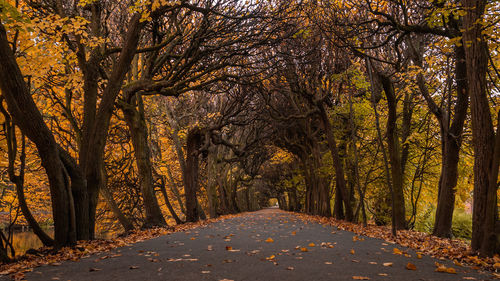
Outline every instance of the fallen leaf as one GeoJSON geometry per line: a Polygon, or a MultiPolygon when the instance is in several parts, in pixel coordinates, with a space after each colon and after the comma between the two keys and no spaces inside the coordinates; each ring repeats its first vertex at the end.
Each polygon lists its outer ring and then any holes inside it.
{"type": "Polygon", "coordinates": [[[312,242],[307,245],[310,247],[315,247],[316,246],[315,243],[312,242]]]}
{"type": "Polygon", "coordinates": [[[435,271],[438,272],[453,274],[456,274],[456,270],[455,269],[451,267],[447,267],[444,265],[436,263],[437,267],[435,271]]]}
{"type": "Polygon", "coordinates": [[[265,241],[265,242],[270,243],[274,242],[275,241],[271,238],[267,238],[265,241]]]}
{"type": "Polygon", "coordinates": [[[330,262],[325,262],[326,265],[332,265],[334,263],[330,262]]]}
{"type": "Polygon", "coordinates": [[[97,268],[89,268],[89,272],[93,272],[102,270],[103,269],[97,268]]]}
{"type": "Polygon", "coordinates": [[[411,263],[409,263],[406,265],[406,269],[409,270],[415,270],[417,269],[415,265],[411,263]]]}
{"type": "Polygon", "coordinates": [[[388,276],[388,274],[386,273],[378,273],[379,276],[388,276]]]}
{"type": "Polygon", "coordinates": [[[296,235],[296,231],[294,231],[290,234],[295,235],[296,235]]]}
{"type": "Polygon", "coordinates": [[[355,250],[353,249],[351,249],[350,252],[351,254],[355,254],[355,250]]]}
{"type": "Polygon", "coordinates": [[[139,269],[139,266],[138,266],[133,265],[128,268],[130,269],[139,269]]]}
{"type": "Polygon", "coordinates": [[[306,247],[302,247],[299,249],[303,252],[308,252],[308,249],[306,247]]]}
{"type": "Polygon", "coordinates": [[[393,250],[393,254],[401,255],[404,253],[402,251],[397,248],[394,248],[393,250]]]}
{"type": "Polygon", "coordinates": [[[370,279],[369,277],[359,276],[353,276],[352,279],[357,280],[370,280],[370,279]]]}
{"type": "Polygon", "coordinates": [[[266,257],[266,260],[271,260],[275,258],[275,255],[270,255],[272,256],[266,257]]]}
{"type": "Polygon", "coordinates": [[[232,247],[231,246],[227,246],[225,247],[227,251],[233,250],[232,249],[232,247]]]}
{"type": "Polygon", "coordinates": [[[285,268],[288,270],[294,270],[294,267],[290,267],[292,266],[285,268]]]}
{"type": "Polygon", "coordinates": [[[210,271],[201,271],[202,274],[206,274],[210,273],[210,271]]]}
{"type": "Polygon", "coordinates": [[[388,266],[392,266],[394,264],[391,262],[390,262],[383,263],[383,266],[388,267],[388,266]]]}

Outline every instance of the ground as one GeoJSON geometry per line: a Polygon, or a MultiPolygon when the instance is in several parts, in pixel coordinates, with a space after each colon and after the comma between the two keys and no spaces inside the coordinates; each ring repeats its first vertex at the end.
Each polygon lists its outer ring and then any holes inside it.
{"type": "Polygon", "coordinates": [[[491,275],[479,272],[470,268],[456,266],[450,261],[437,260],[425,255],[419,255],[412,250],[379,239],[357,236],[353,232],[342,231],[330,226],[302,220],[293,214],[274,209],[267,209],[220,221],[187,231],[173,233],[81,259],[80,261],[68,261],[56,266],[49,265],[36,268],[25,276],[27,280],[179,280],[374,280],[488,280],[491,275]],[[456,274],[436,272],[436,262],[455,268],[456,274]]]}

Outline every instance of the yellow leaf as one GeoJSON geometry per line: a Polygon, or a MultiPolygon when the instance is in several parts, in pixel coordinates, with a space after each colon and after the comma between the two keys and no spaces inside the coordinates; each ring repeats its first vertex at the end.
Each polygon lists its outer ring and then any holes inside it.
{"type": "Polygon", "coordinates": [[[416,266],[414,264],[410,263],[409,262],[406,266],[406,269],[409,270],[416,270],[416,266]]]}
{"type": "Polygon", "coordinates": [[[393,250],[393,254],[401,255],[404,253],[402,251],[397,248],[394,248],[393,250]]]}
{"type": "Polygon", "coordinates": [[[315,244],[311,242],[311,244],[310,242],[308,246],[313,247],[315,247],[315,244]]]}
{"type": "Polygon", "coordinates": [[[296,235],[296,231],[294,231],[290,234],[295,235],[296,235]]]}
{"type": "Polygon", "coordinates": [[[271,238],[269,238],[265,240],[265,242],[270,243],[274,242],[275,241],[271,238]]]}
{"type": "Polygon", "coordinates": [[[227,246],[225,247],[227,251],[233,250],[232,249],[232,247],[231,246],[227,246]]]}
{"type": "Polygon", "coordinates": [[[369,277],[359,276],[353,276],[352,279],[357,280],[370,280],[370,279],[369,277]]]}
{"type": "Polygon", "coordinates": [[[302,247],[299,249],[303,252],[307,252],[309,250],[305,247],[302,247]]]}
{"type": "Polygon", "coordinates": [[[350,252],[351,254],[355,254],[355,250],[353,249],[351,249],[350,252]]]}

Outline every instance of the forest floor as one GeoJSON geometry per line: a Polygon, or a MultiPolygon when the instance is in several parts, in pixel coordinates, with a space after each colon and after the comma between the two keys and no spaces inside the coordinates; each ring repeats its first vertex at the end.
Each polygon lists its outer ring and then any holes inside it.
{"type": "MultiPolygon", "coordinates": [[[[23,277],[29,280],[220,280],[409,280],[487,280],[495,277],[490,273],[482,273],[469,267],[458,265],[447,259],[437,259],[386,240],[359,235],[349,231],[344,231],[328,224],[308,220],[303,216],[274,209],[265,209],[260,211],[230,217],[179,232],[174,232],[151,239],[93,254],[76,261],[65,261],[35,268],[23,277]],[[437,272],[440,267],[445,272],[437,272]]],[[[5,275],[2,280],[9,280],[5,275]]]]}

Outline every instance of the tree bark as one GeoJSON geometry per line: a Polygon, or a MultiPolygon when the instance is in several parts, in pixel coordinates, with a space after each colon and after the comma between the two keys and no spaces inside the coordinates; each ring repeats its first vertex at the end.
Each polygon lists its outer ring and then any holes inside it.
{"type": "Polygon", "coordinates": [[[466,13],[463,22],[463,40],[465,44],[465,52],[468,84],[470,92],[472,129],[474,156],[474,196],[472,237],[471,246],[473,250],[478,251],[483,255],[492,256],[498,249],[496,242],[495,223],[497,214],[496,197],[498,174],[498,156],[494,153],[499,153],[495,146],[496,139],[488,100],[486,75],[488,70],[488,47],[486,39],[482,33],[482,25],[486,1],[474,0],[462,0],[462,5],[466,13]]]}
{"type": "Polygon", "coordinates": [[[402,172],[401,157],[399,139],[397,132],[397,103],[395,94],[393,84],[389,77],[379,74],[382,85],[387,99],[388,107],[387,132],[386,131],[387,137],[389,157],[389,161],[391,166],[393,202],[393,208],[395,223],[395,227],[398,229],[406,229],[405,209],[405,205],[403,189],[403,182],[404,178],[402,172]]]}
{"type": "Polygon", "coordinates": [[[122,110],[126,122],[130,132],[138,171],[139,179],[145,210],[145,220],[142,227],[144,228],[148,228],[160,226],[165,226],[166,222],[159,206],[157,198],[155,194],[154,186],[153,171],[148,141],[147,125],[145,121],[143,101],[141,95],[136,94],[134,97],[125,97],[128,101],[127,105],[123,105],[122,110]]]}
{"type": "MultiPolygon", "coordinates": [[[[82,133],[82,145],[79,156],[80,166],[87,180],[88,208],[88,214],[89,226],[88,233],[82,233],[78,236],[94,239],[95,235],[96,209],[98,201],[98,196],[103,183],[101,174],[104,166],[103,156],[107,138],[108,130],[116,99],[121,91],[124,79],[132,61],[139,41],[141,29],[144,24],[140,21],[141,15],[136,13],[131,16],[128,26],[128,30],[124,39],[123,47],[117,60],[112,69],[107,85],[102,94],[101,100],[97,109],[90,109],[94,104],[93,97],[93,93],[89,94],[90,97],[87,105],[90,112],[95,113],[95,117],[88,117],[86,126],[87,130],[82,133]]],[[[84,80],[90,79],[90,89],[94,88],[97,81],[93,81],[94,76],[86,76],[84,71],[84,80]]],[[[85,71],[89,65],[84,65],[85,71]]]]}
{"type": "Polygon", "coordinates": [[[195,222],[199,220],[198,204],[197,199],[198,179],[199,159],[199,149],[202,143],[202,137],[201,132],[199,128],[195,128],[189,131],[187,138],[186,151],[186,160],[184,181],[185,189],[186,211],[186,222],[195,222]]]}
{"type": "MultiPolygon", "coordinates": [[[[469,94],[467,87],[467,83],[465,59],[465,51],[463,46],[455,46],[455,73],[457,96],[457,102],[454,109],[454,116],[450,127],[448,129],[447,118],[442,118],[441,123],[442,143],[443,148],[442,159],[442,167],[439,185],[438,202],[435,219],[433,234],[440,237],[451,237],[452,222],[455,200],[455,189],[458,178],[458,170],[459,156],[461,147],[463,127],[467,114],[469,94]]],[[[447,116],[451,115],[448,112],[447,116]]]]}
{"type": "Polygon", "coordinates": [[[44,122],[43,118],[32,98],[9,44],[4,26],[0,22],[0,88],[8,106],[8,109],[14,120],[21,130],[36,146],[49,181],[53,216],[55,229],[55,247],[57,248],[69,245],[74,245],[76,242],[76,230],[74,229],[75,221],[72,197],[69,176],[61,159],[58,146],[52,133],[44,122]]]}
{"type": "Polygon", "coordinates": [[[337,146],[330,122],[326,113],[325,107],[321,104],[318,105],[320,112],[320,116],[327,139],[329,149],[330,149],[336,176],[336,187],[340,192],[342,199],[344,203],[345,214],[345,218],[348,222],[353,220],[353,213],[349,195],[347,189],[345,180],[344,169],[343,164],[338,151],[337,146]]]}
{"type": "Polygon", "coordinates": [[[161,178],[160,189],[163,196],[168,209],[177,224],[182,224],[183,222],[178,216],[170,202],[169,197],[167,193],[165,179],[162,175],[161,178]]]}

